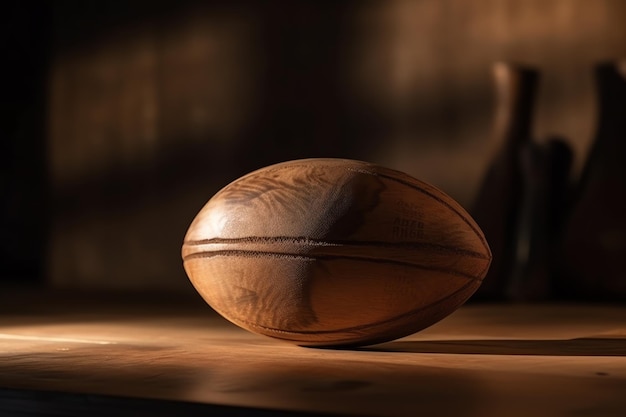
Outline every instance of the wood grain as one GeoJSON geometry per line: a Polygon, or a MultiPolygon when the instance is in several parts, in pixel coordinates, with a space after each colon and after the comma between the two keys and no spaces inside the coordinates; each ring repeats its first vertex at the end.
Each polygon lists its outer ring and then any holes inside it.
{"type": "Polygon", "coordinates": [[[338,159],[309,159],[286,162],[255,171],[230,184],[215,195],[199,213],[189,228],[182,251],[185,268],[194,286],[211,306],[231,321],[251,331],[305,345],[346,345],[369,344],[398,338],[427,327],[452,312],[476,290],[490,265],[491,253],[480,228],[456,202],[439,190],[402,173],[364,162],[338,159]]]}
{"type": "Polygon", "coordinates": [[[465,305],[449,317],[421,332],[401,340],[359,349],[307,349],[245,332],[215,314],[198,299],[147,298],[144,293],[110,297],[79,294],[79,298],[55,293],[38,296],[18,296],[5,292],[0,295],[0,416],[8,405],[4,390],[22,394],[22,406],[46,403],[33,391],[46,392],[59,404],[78,403],[96,413],[109,409],[113,414],[135,406],[136,415],[149,415],[149,409],[177,410],[163,401],[181,402],[180,411],[193,410],[190,405],[227,406],[263,411],[271,410],[342,415],[379,416],[445,415],[464,416],[566,416],[570,415],[621,416],[626,412],[626,311],[623,306],[576,305],[465,305]]]}

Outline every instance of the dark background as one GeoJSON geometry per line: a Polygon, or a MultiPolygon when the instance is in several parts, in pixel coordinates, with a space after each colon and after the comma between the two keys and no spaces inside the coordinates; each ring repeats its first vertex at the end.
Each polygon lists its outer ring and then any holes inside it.
{"type": "Polygon", "coordinates": [[[434,183],[470,209],[499,143],[491,132],[495,103],[491,69],[494,61],[514,61],[538,68],[542,75],[530,138],[540,144],[557,133],[573,150],[572,182],[576,184],[596,135],[598,121],[593,69],[597,63],[626,56],[626,4],[618,0],[583,2],[560,0],[538,1],[511,0],[466,2],[423,0],[317,2],[249,1],[134,1],[98,2],[9,2],[0,6],[1,101],[0,184],[0,284],[66,288],[192,290],[181,267],[180,246],[187,227],[201,206],[221,187],[246,172],[279,161],[307,157],[347,157],[380,163],[434,183]]]}

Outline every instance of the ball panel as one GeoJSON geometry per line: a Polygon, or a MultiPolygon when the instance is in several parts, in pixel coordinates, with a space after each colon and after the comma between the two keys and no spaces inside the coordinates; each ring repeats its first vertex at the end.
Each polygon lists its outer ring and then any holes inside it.
{"type": "Polygon", "coordinates": [[[366,240],[374,238],[388,242],[435,243],[439,246],[474,252],[485,258],[490,258],[491,254],[483,234],[468,213],[453,200],[442,192],[434,187],[395,171],[380,168],[370,171],[361,170],[362,175],[377,178],[384,186],[379,198],[383,203],[378,205],[371,211],[365,214],[365,221],[369,226],[359,229],[351,238],[355,240],[366,240]]]}
{"type": "Polygon", "coordinates": [[[239,253],[230,256],[223,255],[206,258],[192,258],[185,263],[187,268],[204,277],[200,280],[191,279],[196,288],[210,305],[230,320],[237,323],[255,323],[257,327],[277,332],[311,333],[315,332],[334,333],[346,333],[349,329],[375,325],[393,320],[409,311],[419,311],[431,303],[446,299],[450,292],[471,282],[479,284],[479,280],[451,274],[444,271],[434,271],[417,267],[409,268],[403,265],[395,265],[380,261],[370,262],[357,259],[310,259],[299,256],[289,257],[273,257],[266,254],[250,253],[247,257],[239,253]]]}
{"type": "Polygon", "coordinates": [[[197,240],[211,238],[239,238],[271,236],[304,236],[315,239],[329,239],[348,236],[364,224],[360,215],[378,204],[379,192],[383,190],[377,179],[367,178],[336,163],[296,163],[285,163],[252,173],[235,181],[216,194],[201,211],[190,227],[186,240],[197,240]]]}
{"type": "Polygon", "coordinates": [[[209,258],[193,258],[185,262],[185,267],[193,277],[201,277],[191,279],[194,286],[209,305],[229,320],[237,323],[244,322],[257,323],[268,328],[283,329],[305,330],[317,321],[315,314],[310,305],[310,287],[309,270],[315,259],[260,256],[217,256],[209,258]]]}
{"type": "Polygon", "coordinates": [[[369,262],[361,260],[333,259],[316,262],[315,274],[310,284],[310,303],[318,320],[314,329],[340,332],[352,327],[373,326],[379,323],[387,322],[409,311],[419,310],[434,301],[443,299],[454,289],[464,286],[468,281],[467,277],[457,276],[444,272],[387,263],[383,261],[369,262]]]}
{"type": "Polygon", "coordinates": [[[484,258],[490,258],[490,253],[482,234],[471,218],[457,203],[437,189],[400,173],[353,161],[339,163],[334,160],[322,159],[309,164],[299,161],[280,164],[248,175],[224,188],[200,212],[189,229],[186,241],[217,238],[236,239],[249,239],[257,237],[296,238],[301,237],[326,241],[346,239],[361,241],[435,243],[439,246],[480,253],[484,258]]]}
{"type": "Polygon", "coordinates": [[[301,346],[318,347],[344,347],[370,345],[390,341],[413,334],[434,324],[451,314],[473,294],[481,283],[470,281],[463,287],[450,294],[444,299],[436,301],[417,310],[410,311],[385,321],[351,328],[327,331],[296,332],[265,328],[253,323],[230,320],[235,324],[250,331],[297,344],[301,346]]]}

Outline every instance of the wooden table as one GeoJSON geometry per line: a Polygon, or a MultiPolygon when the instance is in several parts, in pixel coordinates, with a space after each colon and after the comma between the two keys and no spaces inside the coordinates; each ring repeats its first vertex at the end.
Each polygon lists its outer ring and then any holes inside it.
{"type": "Polygon", "coordinates": [[[158,415],[241,415],[253,412],[258,415],[307,414],[399,416],[626,416],[626,306],[590,305],[467,305],[437,325],[410,337],[372,347],[349,350],[329,350],[302,348],[243,331],[216,315],[199,299],[168,296],[68,294],[48,292],[15,294],[4,292],[0,297],[0,415],[158,415]]]}

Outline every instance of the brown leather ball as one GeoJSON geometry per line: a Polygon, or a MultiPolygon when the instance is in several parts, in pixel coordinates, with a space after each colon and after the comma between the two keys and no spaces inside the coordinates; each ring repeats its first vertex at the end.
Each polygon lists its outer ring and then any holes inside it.
{"type": "Polygon", "coordinates": [[[453,312],[470,297],[479,286],[490,265],[491,253],[481,230],[464,209],[440,190],[400,172],[361,161],[338,159],[306,159],[281,163],[255,171],[236,180],[217,193],[200,211],[189,228],[182,249],[185,270],[196,289],[211,307],[236,325],[254,332],[306,346],[358,346],[388,341],[411,334],[433,324],[453,312]]]}

